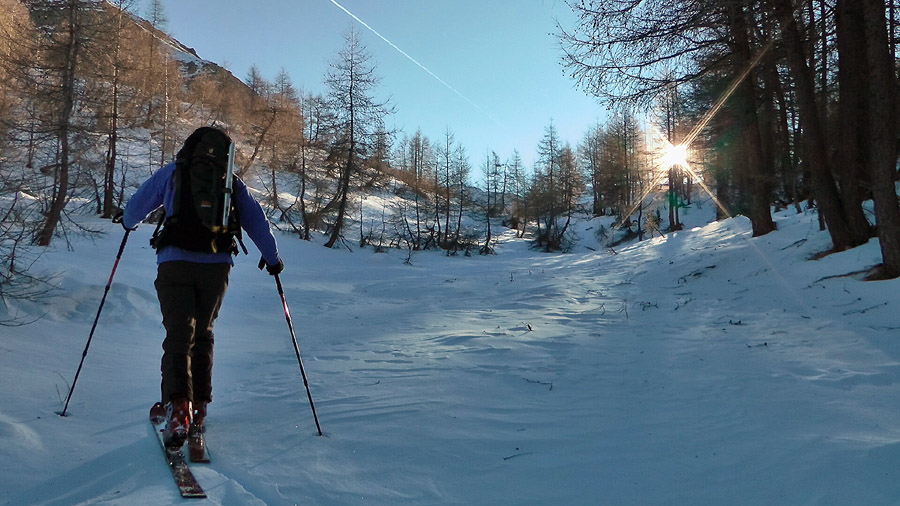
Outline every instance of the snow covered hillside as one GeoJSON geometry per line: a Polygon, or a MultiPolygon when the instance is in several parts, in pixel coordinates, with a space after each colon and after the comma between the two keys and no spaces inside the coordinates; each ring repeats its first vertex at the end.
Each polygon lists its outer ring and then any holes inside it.
{"type": "MultiPolygon", "coordinates": [[[[317,436],[273,279],[255,268],[258,255],[239,257],[218,323],[214,391],[206,433],[213,463],[191,466],[213,505],[328,505],[697,505],[900,504],[900,280],[865,283],[857,273],[880,261],[877,242],[816,261],[807,259],[829,247],[828,234],[819,232],[815,214],[776,213],[779,231],[752,239],[748,220],[735,218],[608,250],[581,246],[568,255],[539,254],[511,236],[502,237],[495,256],[447,258],[438,253],[416,253],[406,266],[406,252],[339,251],[279,235],[286,268],[282,278],[324,436],[317,436]]],[[[17,302],[7,312],[37,322],[0,329],[0,504],[70,505],[75,504],[159,505],[182,503],[146,417],[158,394],[162,330],[153,286],[155,257],[147,242],[153,227],[145,225],[130,235],[66,418],[57,415],[80,358],[123,233],[119,226],[95,220],[110,233],[98,240],[76,239],[73,252],[58,245],[39,259],[38,271],[57,274],[48,305],[17,302]]],[[[591,247],[595,223],[580,223],[578,236],[591,247]]]]}

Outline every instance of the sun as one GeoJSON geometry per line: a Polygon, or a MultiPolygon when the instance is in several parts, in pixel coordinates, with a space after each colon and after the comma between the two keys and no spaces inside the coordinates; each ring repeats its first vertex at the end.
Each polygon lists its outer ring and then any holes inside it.
{"type": "Polygon", "coordinates": [[[661,161],[662,168],[667,169],[674,166],[680,166],[684,168],[690,167],[687,160],[687,146],[683,144],[676,145],[666,142],[661,161]]]}

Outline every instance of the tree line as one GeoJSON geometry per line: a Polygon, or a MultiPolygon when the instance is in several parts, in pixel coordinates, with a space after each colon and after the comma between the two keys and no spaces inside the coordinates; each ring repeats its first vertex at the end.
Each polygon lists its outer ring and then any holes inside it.
{"type": "MultiPolygon", "coordinates": [[[[900,210],[896,193],[898,141],[897,80],[898,21],[896,0],[636,0],[632,1],[586,0],[567,3],[578,17],[574,27],[560,26],[558,36],[565,53],[564,65],[581,88],[604,102],[652,110],[663,119],[664,135],[674,145],[687,142],[726,213],[743,213],[751,219],[754,236],[764,235],[775,229],[771,206],[799,206],[804,202],[819,213],[821,226],[830,233],[834,251],[843,251],[878,237],[884,263],[869,275],[873,278],[900,276],[900,210]],[[864,201],[872,200],[874,220],[867,219],[864,201]]],[[[675,185],[686,179],[674,173],[675,185]]]]}
{"type": "Polygon", "coordinates": [[[220,67],[206,64],[164,33],[167,17],[159,0],[153,0],[141,19],[131,0],[0,0],[0,108],[2,192],[7,217],[9,241],[1,240],[6,270],[18,271],[15,252],[21,243],[46,246],[55,238],[85,227],[67,216],[93,212],[107,218],[113,216],[135,184],[172,159],[184,135],[199,124],[225,125],[239,142],[237,165],[243,177],[254,177],[263,188],[273,217],[306,240],[314,230],[326,233],[328,248],[344,242],[347,221],[360,222],[360,244],[417,249],[441,248],[449,252],[491,251],[491,221],[504,222],[522,235],[534,228],[537,244],[549,251],[561,249],[568,222],[585,185],[578,163],[578,149],[563,143],[551,122],[538,149],[540,158],[535,167],[525,168],[518,151],[503,160],[495,153],[485,153],[479,173],[449,127],[437,141],[421,133],[387,132],[383,121],[393,106],[375,99],[379,80],[376,65],[355,29],[347,31],[344,47],[333,58],[324,79],[325,94],[297,91],[285,69],[269,80],[253,65],[242,82],[220,67]],[[385,185],[389,175],[402,182],[409,198],[382,212],[381,226],[363,227],[362,207],[352,197],[356,190],[385,185]],[[474,214],[483,216],[483,227],[474,227],[464,218],[474,214]]]}
{"type": "Polygon", "coordinates": [[[347,222],[358,222],[360,245],[490,253],[497,224],[507,226],[545,251],[564,250],[574,212],[617,216],[617,223],[632,236],[680,228],[679,208],[690,201],[695,179],[708,182],[724,215],[746,214],[758,236],[774,229],[770,205],[816,208],[838,251],[857,245],[878,234],[884,254],[883,277],[895,274],[897,246],[892,216],[896,208],[896,95],[894,2],[809,0],[793,4],[779,0],[583,2],[570,4],[580,18],[576,27],[559,27],[566,65],[580,86],[611,105],[610,119],[589,129],[576,147],[561,139],[552,121],[546,126],[533,167],[525,167],[517,150],[505,157],[489,150],[474,163],[449,126],[438,138],[386,130],[384,119],[393,106],[376,98],[379,81],[376,65],[356,30],[347,31],[344,47],[332,59],[322,95],[297,90],[284,69],[270,81],[254,65],[242,82],[220,67],[172,55],[177,42],[164,34],[166,17],[159,0],[152,1],[145,20],[135,15],[130,0],[0,0],[0,188],[4,217],[0,240],[5,282],[27,271],[24,244],[45,245],[81,225],[66,216],[88,211],[110,218],[126,196],[126,190],[172,159],[184,135],[199,124],[225,124],[239,142],[238,167],[262,186],[273,218],[306,240],[314,230],[325,234],[328,248],[347,243],[347,222]],[[690,145],[691,165],[660,167],[659,138],[690,145]],[[379,210],[356,196],[368,188],[406,195],[379,210]],[[875,227],[870,225],[861,203],[869,198],[875,201],[875,227]],[[665,189],[668,200],[647,209],[648,194],[665,189]],[[589,186],[590,201],[580,199],[589,186]]]}

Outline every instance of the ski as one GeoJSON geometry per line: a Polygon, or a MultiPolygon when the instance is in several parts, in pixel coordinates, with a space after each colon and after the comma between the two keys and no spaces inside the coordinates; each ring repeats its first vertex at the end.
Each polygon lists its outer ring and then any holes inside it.
{"type": "Polygon", "coordinates": [[[190,433],[188,439],[188,448],[189,460],[193,463],[209,463],[211,462],[209,453],[202,432],[190,433]]]}
{"type": "Polygon", "coordinates": [[[156,403],[150,410],[150,421],[159,442],[162,448],[173,477],[181,495],[184,498],[205,498],[206,494],[202,489],[191,472],[188,466],[181,448],[167,448],[163,439],[163,432],[166,421],[165,409],[160,403],[156,403]]]}

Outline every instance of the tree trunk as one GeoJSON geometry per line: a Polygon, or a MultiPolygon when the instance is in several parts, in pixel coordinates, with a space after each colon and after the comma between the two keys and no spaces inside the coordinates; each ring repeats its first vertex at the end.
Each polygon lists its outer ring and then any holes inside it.
{"type": "Polygon", "coordinates": [[[115,168],[117,157],[117,136],[118,124],[117,117],[118,113],[117,106],[117,95],[118,91],[114,86],[113,97],[114,103],[112,116],[110,119],[110,129],[104,176],[104,188],[103,207],[102,218],[111,218],[113,214],[115,186],[115,168]]]}
{"type": "Polygon", "coordinates": [[[346,164],[341,174],[341,179],[339,182],[339,199],[338,212],[334,227],[328,241],[323,245],[327,248],[333,248],[340,236],[343,226],[344,218],[346,211],[350,182],[350,178],[353,165],[353,157],[355,148],[351,142],[346,164]]]}
{"type": "Polygon", "coordinates": [[[841,141],[837,145],[835,167],[840,183],[841,199],[854,245],[865,243],[872,235],[870,226],[860,204],[866,199],[859,184],[866,178],[866,168],[868,164],[864,147],[868,136],[868,105],[867,94],[868,66],[866,62],[866,48],[862,4],[857,0],[838,0],[836,8],[837,44],[839,53],[838,66],[839,100],[838,109],[841,141]]]}
{"type": "Polygon", "coordinates": [[[301,139],[300,154],[301,157],[300,162],[301,171],[300,172],[300,187],[299,204],[303,226],[301,233],[301,237],[305,240],[310,241],[310,222],[305,200],[306,198],[307,174],[307,139],[301,139]]]}
{"type": "Polygon", "coordinates": [[[273,107],[267,111],[272,113],[271,114],[266,125],[262,129],[254,146],[254,149],[244,168],[239,171],[238,176],[242,177],[246,171],[250,169],[262,148],[266,136],[271,127],[275,123],[278,111],[273,107]]]}
{"type": "Polygon", "coordinates": [[[451,200],[451,184],[450,161],[450,145],[448,142],[447,147],[445,174],[446,189],[445,187],[445,213],[444,236],[442,246],[446,247],[449,242],[450,228],[451,200]]]}
{"type": "Polygon", "coordinates": [[[355,120],[356,110],[354,107],[354,89],[355,83],[352,69],[349,76],[349,93],[348,91],[349,103],[348,113],[349,118],[347,132],[348,136],[349,134],[347,160],[341,178],[338,189],[339,193],[339,200],[338,213],[332,233],[329,239],[324,246],[328,248],[333,248],[339,238],[342,231],[344,218],[346,211],[351,175],[351,173],[354,168],[354,157],[356,148],[355,137],[355,120]]]}
{"type": "Polygon", "coordinates": [[[865,27],[867,42],[867,59],[870,70],[867,96],[870,100],[869,129],[869,169],[872,181],[876,220],[884,268],[881,277],[897,277],[900,273],[900,209],[894,183],[897,159],[896,118],[897,113],[896,92],[897,83],[893,68],[893,57],[887,36],[884,4],[882,0],[863,0],[865,27]]]}
{"type": "Polygon", "coordinates": [[[836,187],[828,161],[825,134],[819,114],[811,70],[807,64],[799,30],[793,13],[791,0],[771,0],[781,27],[788,62],[794,76],[799,109],[804,128],[803,141],[806,161],[810,171],[813,189],[820,213],[829,231],[835,251],[842,251],[855,246],[849,226],[844,215],[840,196],[836,187]]]}
{"type": "Polygon", "coordinates": [[[784,189],[785,196],[791,199],[798,213],[802,212],[799,205],[798,178],[796,166],[792,161],[791,150],[790,122],[788,112],[788,103],[785,97],[785,91],[779,79],[777,67],[773,58],[765,58],[761,63],[765,86],[771,93],[777,105],[777,118],[773,118],[775,132],[773,142],[774,156],[776,172],[781,178],[784,189]]]}
{"type": "Polygon", "coordinates": [[[108,146],[104,176],[104,192],[102,218],[110,218],[114,215],[115,169],[117,158],[118,124],[119,108],[119,82],[120,62],[119,58],[121,45],[120,40],[122,32],[122,12],[120,8],[119,12],[113,61],[112,98],[111,115],[109,122],[108,146]]]}
{"type": "MultiPolygon", "coordinates": [[[[751,205],[749,213],[754,237],[767,234],[776,228],[771,216],[770,207],[770,187],[769,178],[773,171],[765,156],[756,104],[755,72],[749,71],[736,89],[736,100],[739,104],[737,109],[743,124],[741,131],[741,144],[744,149],[744,165],[747,170],[747,178],[750,187],[751,205]]],[[[734,38],[734,74],[738,76],[747,71],[746,66],[750,65],[753,59],[748,35],[749,31],[742,5],[735,5],[732,11],[732,31],[734,38]]]]}
{"type": "Polygon", "coordinates": [[[49,246],[68,198],[69,146],[69,131],[74,104],[76,68],[80,45],[78,35],[79,26],[78,13],[79,7],[76,0],[70,0],[67,5],[68,13],[68,23],[65,59],[63,63],[63,73],[61,77],[61,94],[63,102],[57,132],[60,145],[59,159],[57,165],[57,170],[54,196],[42,227],[36,238],[35,243],[40,246],[49,246]]]}
{"type": "Polygon", "coordinates": [[[421,136],[417,135],[414,140],[411,146],[413,150],[412,165],[414,180],[414,196],[416,223],[416,233],[413,242],[413,250],[420,250],[421,232],[420,205],[420,165],[422,164],[421,155],[421,136]]]}

